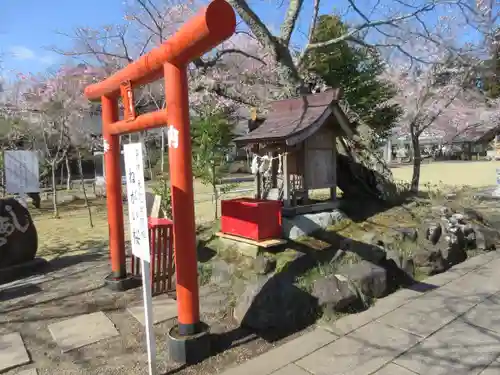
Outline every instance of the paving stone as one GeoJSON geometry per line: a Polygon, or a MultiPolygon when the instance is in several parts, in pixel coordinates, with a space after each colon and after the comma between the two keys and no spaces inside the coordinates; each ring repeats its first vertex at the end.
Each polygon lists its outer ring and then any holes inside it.
{"type": "Polygon", "coordinates": [[[338,337],[321,329],[315,329],[281,346],[271,350],[240,365],[226,371],[221,375],[246,375],[250,374],[263,375],[268,375],[307,355],[328,344],[335,341],[338,337]]]}
{"type": "Polygon", "coordinates": [[[499,275],[498,270],[500,267],[500,259],[496,259],[474,270],[473,272],[482,276],[498,281],[500,278],[500,273],[499,275]]]}
{"type": "Polygon", "coordinates": [[[355,314],[351,314],[332,322],[320,323],[320,327],[339,336],[343,336],[375,320],[422,295],[422,292],[408,289],[403,289],[393,294],[381,299],[377,300],[374,306],[363,312],[355,314]]]}
{"type": "Polygon", "coordinates": [[[415,375],[416,373],[400,366],[393,363],[389,363],[381,369],[371,375],[415,375]]]}
{"type": "Polygon", "coordinates": [[[485,370],[480,373],[480,375],[496,375],[500,374],[500,364],[498,361],[494,361],[496,362],[491,363],[485,370]]]}
{"type": "MultiPolygon", "coordinates": [[[[174,300],[163,295],[152,299],[152,306],[153,324],[155,324],[172,319],[177,317],[177,302],[174,300]]],[[[138,320],[144,327],[145,323],[144,306],[145,305],[142,304],[128,308],[128,310],[136,320],[138,320]]]]}
{"type": "Polygon", "coordinates": [[[30,359],[23,342],[22,338],[20,334],[16,332],[0,336],[0,372],[6,371],[9,369],[30,363],[30,359]]]}
{"type": "Polygon", "coordinates": [[[458,271],[465,271],[469,272],[474,270],[482,266],[486,265],[490,262],[498,258],[500,254],[494,251],[486,253],[480,254],[471,258],[469,258],[465,261],[459,264],[452,267],[450,271],[453,272],[458,271]]]}
{"type": "Polygon", "coordinates": [[[500,335],[485,330],[462,321],[456,320],[402,355],[393,362],[419,374],[446,375],[452,374],[457,375],[477,375],[496,358],[500,355],[500,335]]]}
{"type": "Polygon", "coordinates": [[[53,338],[61,349],[63,353],[106,339],[120,335],[111,320],[102,312],[96,312],[79,316],[49,325],[48,328],[53,338]]]}
{"type": "Polygon", "coordinates": [[[447,317],[451,315],[457,316],[467,311],[491,295],[497,287],[492,285],[490,281],[481,276],[473,274],[469,274],[461,278],[440,288],[427,293],[421,297],[414,300],[404,306],[407,308],[427,313],[432,313],[437,316],[447,317]]]}
{"type": "Polygon", "coordinates": [[[296,362],[297,365],[315,375],[363,375],[370,374],[379,369],[402,353],[418,343],[420,339],[416,336],[395,328],[387,326],[377,322],[373,322],[339,339],[319,350],[296,362]]]}
{"type": "Polygon", "coordinates": [[[306,371],[294,364],[290,364],[276,372],[272,373],[272,375],[311,375],[310,373],[306,371]]]}
{"type": "Polygon", "coordinates": [[[27,369],[29,370],[24,370],[19,372],[19,373],[16,374],[18,375],[38,375],[38,373],[37,369],[27,369]]]}
{"type": "Polygon", "coordinates": [[[477,326],[485,328],[496,332],[500,334],[500,293],[485,300],[470,310],[460,318],[462,321],[473,324],[477,326]]]}
{"type": "Polygon", "coordinates": [[[489,276],[484,276],[478,273],[482,269],[479,269],[464,276],[451,283],[448,284],[441,288],[442,291],[450,292],[457,296],[467,295],[476,296],[479,301],[499,291],[500,290],[499,277],[493,278],[489,276]]]}
{"type": "MultiPolygon", "coordinates": [[[[446,272],[431,276],[423,280],[422,282],[438,287],[443,286],[463,276],[466,272],[465,273],[457,271],[458,272],[451,272],[451,270],[446,272]]],[[[474,269],[476,268],[475,266],[474,269]]]]}
{"type": "Polygon", "coordinates": [[[449,323],[460,315],[458,312],[445,309],[439,309],[435,311],[419,311],[406,306],[403,306],[378,319],[378,321],[385,324],[419,336],[423,338],[427,337],[444,326],[449,323]]]}

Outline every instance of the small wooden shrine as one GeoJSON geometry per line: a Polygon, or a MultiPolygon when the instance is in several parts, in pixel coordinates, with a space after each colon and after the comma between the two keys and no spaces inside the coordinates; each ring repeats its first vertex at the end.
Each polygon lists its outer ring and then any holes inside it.
{"type": "Polygon", "coordinates": [[[252,172],[255,176],[256,188],[255,198],[284,201],[282,212],[284,216],[323,211],[336,208],[337,166],[337,137],[352,134],[348,118],[339,106],[341,90],[335,89],[296,98],[272,102],[269,114],[265,119],[252,119],[249,134],[234,139],[238,147],[249,147],[253,153],[252,172]],[[330,189],[330,200],[318,202],[313,201],[308,197],[311,189],[330,189]]]}

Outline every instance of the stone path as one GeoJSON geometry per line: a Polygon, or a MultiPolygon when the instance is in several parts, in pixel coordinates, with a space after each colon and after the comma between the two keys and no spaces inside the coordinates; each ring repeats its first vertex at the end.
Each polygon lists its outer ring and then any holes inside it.
{"type": "Polygon", "coordinates": [[[322,326],[264,354],[223,372],[223,375],[366,375],[443,375],[447,374],[464,375],[491,375],[500,373],[500,252],[492,252],[474,257],[445,273],[431,277],[411,289],[402,290],[380,300],[371,308],[364,312],[347,316],[332,323],[322,326]]]}

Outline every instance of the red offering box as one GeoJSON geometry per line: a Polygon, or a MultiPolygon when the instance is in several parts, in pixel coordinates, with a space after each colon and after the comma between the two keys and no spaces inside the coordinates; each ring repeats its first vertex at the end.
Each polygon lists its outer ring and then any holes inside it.
{"type": "Polygon", "coordinates": [[[239,199],[221,200],[221,231],[226,234],[237,236],[257,241],[261,241],[271,239],[281,238],[282,229],[281,226],[281,209],[282,205],[280,201],[262,200],[250,198],[237,198],[239,199]]]}

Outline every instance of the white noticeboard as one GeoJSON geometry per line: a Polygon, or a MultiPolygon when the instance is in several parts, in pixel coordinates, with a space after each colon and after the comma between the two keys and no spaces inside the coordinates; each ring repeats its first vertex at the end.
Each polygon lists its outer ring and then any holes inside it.
{"type": "Polygon", "coordinates": [[[155,339],[153,329],[152,304],[152,300],[150,280],[150,264],[151,258],[150,254],[148,228],[144,174],[143,153],[143,148],[142,143],[131,143],[123,145],[126,178],[129,218],[132,249],[132,253],[137,257],[141,259],[141,266],[146,333],[149,370],[150,375],[156,374],[156,354],[155,339]]]}
{"type": "Polygon", "coordinates": [[[37,153],[33,151],[18,150],[14,151],[5,151],[4,156],[5,180],[7,194],[18,194],[40,192],[39,173],[39,165],[37,153]]]}

